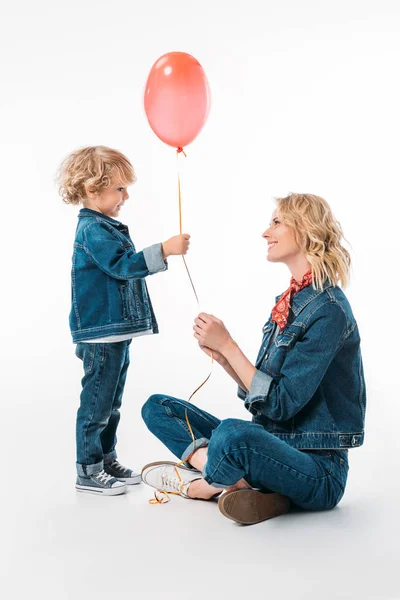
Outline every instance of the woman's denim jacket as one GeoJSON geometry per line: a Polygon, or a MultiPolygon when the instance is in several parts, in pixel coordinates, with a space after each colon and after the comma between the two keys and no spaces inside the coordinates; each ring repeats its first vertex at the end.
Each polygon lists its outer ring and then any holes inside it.
{"type": "Polygon", "coordinates": [[[130,237],[127,226],[101,213],[86,208],[79,211],[72,263],[72,305],[70,315],[70,325],[73,341],[75,342],[117,335],[150,331],[158,334],[158,327],[144,278],[150,275],[167,269],[167,262],[162,259],[161,243],[148,247],[137,253],[130,237]]]}
{"type": "Polygon", "coordinates": [[[270,318],[263,328],[263,339],[256,363],[256,371],[248,393],[239,387],[238,396],[245,401],[245,407],[252,413],[254,421],[279,438],[298,449],[342,449],[360,446],[364,440],[364,422],[366,402],[366,394],[358,328],[349,303],[343,291],[329,283],[325,283],[324,290],[314,290],[311,285],[297,293],[292,299],[288,323],[285,329],[271,342],[276,325],[270,318]]]}

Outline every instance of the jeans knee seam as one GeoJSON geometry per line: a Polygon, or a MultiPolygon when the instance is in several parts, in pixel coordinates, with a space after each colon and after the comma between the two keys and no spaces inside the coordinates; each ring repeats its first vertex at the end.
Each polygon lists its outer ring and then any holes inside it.
{"type": "Polygon", "coordinates": [[[170,416],[175,420],[175,421],[179,423],[179,424],[185,431],[187,433],[190,435],[190,431],[186,423],[181,419],[180,418],[173,415],[170,416]]]}
{"type": "Polygon", "coordinates": [[[182,421],[181,417],[175,415],[170,407],[166,405],[164,401],[168,401],[178,404],[183,407],[188,409],[188,414],[190,410],[199,417],[203,419],[213,428],[215,428],[215,424],[206,417],[201,411],[197,411],[193,405],[186,406],[182,401],[177,400],[173,400],[173,401],[169,398],[164,398],[160,401],[160,405],[163,405],[168,415],[169,416],[178,419],[182,421]]]}

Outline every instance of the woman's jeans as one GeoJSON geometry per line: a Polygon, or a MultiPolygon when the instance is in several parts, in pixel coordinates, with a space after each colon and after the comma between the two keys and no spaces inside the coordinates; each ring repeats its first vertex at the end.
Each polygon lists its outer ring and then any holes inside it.
{"type": "Polygon", "coordinates": [[[76,354],[83,362],[84,374],[76,425],[77,463],[77,471],[79,476],[86,476],[98,473],[103,469],[104,463],[112,462],[117,456],[115,449],[117,440],[116,433],[120,418],[120,410],[129,362],[129,347],[131,339],[122,342],[102,343],[77,343],[76,354]]]}
{"type": "Polygon", "coordinates": [[[230,487],[243,478],[254,488],[281,493],[289,497],[295,505],[308,510],[319,510],[330,509],[337,505],[344,493],[348,470],[347,450],[297,450],[265,430],[261,425],[248,421],[237,419],[228,419],[221,421],[212,415],[185,401],[162,395],[152,395],[142,408],[142,416],[149,430],[176,456],[183,461],[188,458],[194,446],[185,418],[185,408],[196,441],[195,448],[208,446],[207,459],[202,475],[208,483],[218,488],[230,487]]]}

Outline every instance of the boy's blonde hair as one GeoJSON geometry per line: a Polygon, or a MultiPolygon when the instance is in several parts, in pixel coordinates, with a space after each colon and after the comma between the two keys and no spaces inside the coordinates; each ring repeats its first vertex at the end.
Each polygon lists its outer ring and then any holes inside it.
{"type": "Polygon", "coordinates": [[[312,269],[313,285],[314,289],[323,289],[323,283],[327,278],[336,286],[340,281],[343,288],[349,283],[351,258],[349,253],[341,243],[343,236],[341,225],[335,218],[328,203],[322,198],[316,195],[291,193],[286,197],[276,199],[277,205],[277,214],[281,220],[293,229],[296,242],[299,248],[303,250],[312,269]]]}
{"type": "Polygon", "coordinates": [[[60,195],[65,203],[77,205],[82,203],[87,197],[88,192],[98,194],[117,180],[124,186],[132,185],[136,179],[133,167],[128,159],[120,151],[103,146],[91,146],[79,149],[71,153],[61,164],[57,179],[60,195]]]}

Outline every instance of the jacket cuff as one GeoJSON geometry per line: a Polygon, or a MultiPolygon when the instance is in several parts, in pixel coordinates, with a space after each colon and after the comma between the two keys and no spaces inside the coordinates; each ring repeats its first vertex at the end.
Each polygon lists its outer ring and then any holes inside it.
{"type": "Polygon", "coordinates": [[[239,386],[238,387],[237,391],[237,395],[241,400],[245,400],[247,398],[248,394],[248,393],[239,386]]]}
{"type": "Polygon", "coordinates": [[[257,370],[253,377],[247,399],[246,400],[246,406],[247,408],[251,406],[256,402],[265,402],[267,398],[272,381],[273,383],[273,378],[261,371],[257,370]]]}
{"type": "Polygon", "coordinates": [[[163,259],[162,254],[162,246],[160,242],[151,246],[147,247],[143,249],[143,253],[149,273],[153,274],[158,272],[167,270],[168,266],[167,261],[163,259]]]}

